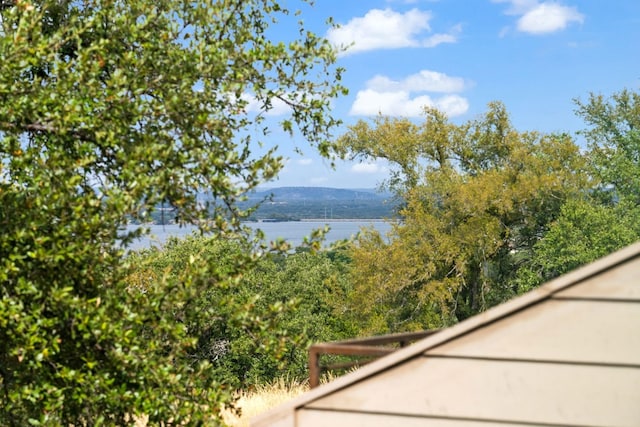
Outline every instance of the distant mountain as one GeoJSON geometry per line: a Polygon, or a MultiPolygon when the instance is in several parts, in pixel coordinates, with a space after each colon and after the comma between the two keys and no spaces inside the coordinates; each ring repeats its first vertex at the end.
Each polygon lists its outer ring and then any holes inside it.
{"type": "Polygon", "coordinates": [[[322,218],[327,219],[379,219],[394,216],[394,205],[391,193],[380,193],[374,190],[360,189],[343,189],[320,187],[279,187],[275,188],[257,190],[247,195],[249,200],[240,204],[246,208],[261,202],[259,208],[251,215],[251,219],[258,220],[298,220],[322,218]]]}
{"type": "MultiPolygon", "coordinates": [[[[263,221],[291,221],[313,219],[384,219],[395,217],[398,204],[390,192],[379,192],[373,189],[344,189],[321,187],[277,187],[279,188],[259,189],[247,194],[248,201],[238,201],[238,206],[242,209],[253,210],[248,220],[263,221]]],[[[173,209],[158,205],[156,211],[152,215],[153,221],[158,224],[171,223],[174,219],[175,213],[173,209]]],[[[200,203],[213,202],[211,196],[202,193],[197,196],[200,203]]]]}
{"type": "Polygon", "coordinates": [[[271,197],[274,202],[301,201],[336,201],[359,200],[387,200],[391,198],[391,194],[387,193],[380,193],[373,189],[342,189],[322,187],[280,187],[276,188],[257,190],[249,195],[250,200],[262,199],[271,197]]]}

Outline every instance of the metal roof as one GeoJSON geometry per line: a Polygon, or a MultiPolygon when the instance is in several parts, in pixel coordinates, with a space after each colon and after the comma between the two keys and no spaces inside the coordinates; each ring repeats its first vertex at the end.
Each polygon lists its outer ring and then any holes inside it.
{"type": "Polygon", "coordinates": [[[301,427],[320,426],[387,426],[391,425],[451,427],[530,426],[640,426],[640,242],[556,279],[524,295],[471,318],[380,359],[354,372],[315,389],[254,419],[251,426],[301,427]]]}

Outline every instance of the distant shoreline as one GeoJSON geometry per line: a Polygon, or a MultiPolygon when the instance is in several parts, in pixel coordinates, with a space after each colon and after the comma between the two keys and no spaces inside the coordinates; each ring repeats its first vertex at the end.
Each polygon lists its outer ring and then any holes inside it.
{"type": "Polygon", "coordinates": [[[299,222],[386,222],[391,220],[381,218],[340,218],[342,219],[334,218],[308,218],[306,219],[300,219],[299,222]]]}
{"type": "Polygon", "coordinates": [[[293,219],[278,219],[264,218],[262,219],[241,221],[244,223],[275,223],[298,222],[312,222],[314,223],[325,222],[392,222],[396,221],[392,219],[380,218],[315,218],[293,219]]]}
{"type": "MultiPolygon", "coordinates": [[[[382,219],[370,219],[340,220],[319,218],[296,221],[272,222],[243,222],[246,226],[255,230],[260,229],[264,234],[264,241],[268,242],[282,239],[290,243],[295,247],[303,244],[304,238],[310,236],[314,230],[328,225],[330,229],[325,237],[324,245],[327,246],[337,241],[348,239],[358,234],[362,228],[373,228],[384,234],[393,228],[393,223],[382,219]]],[[[147,224],[148,233],[130,244],[128,250],[137,250],[157,246],[161,247],[169,237],[183,238],[189,236],[198,229],[195,225],[183,227],[176,224],[169,224],[161,225],[147,224]]],[[[141,226],[130,224],[125,230],[131,231],[141,226]]]]}

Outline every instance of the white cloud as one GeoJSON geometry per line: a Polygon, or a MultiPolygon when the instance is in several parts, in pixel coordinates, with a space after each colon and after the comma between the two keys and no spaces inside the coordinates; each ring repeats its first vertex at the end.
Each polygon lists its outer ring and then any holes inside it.
{"type": "Polygon", "coordinates": [[[369,89],[357,93],[356,98],[350,110],[350,114],[355,115],[375,115],[379,114],[386,115],[415,117],[420,115],[420,111],[423,105],[432,105],[432,100],[427,96],[410,99],[409,93],[404,91],[390,92],[379,92],[369,89]]]}
{"type": "Polygon", "coordinates": [[[435,100],[435,107],[439,110],[445,112],[449,117],[453,117],[461,115],[467,112],[469,108],[469,104],[466,98],[456,95],[448,95],[435,100]]]}
{"type": "Polygon", "coordinates": [[[378,49],[386,49],[410,47],[433,47],[443,43],[451,43],[457,40],[457,34],[460,30],[460,26],[453,27],[448,34],[435,34],[421,40],[420,35],[431,30],[429,23],[432,17],[430,12],[413,9],[403,13],[396,12],[388,8],[386,9],[372,9],[363,16],[354,18],[347,23],[339,27],[330,29],[325,36],[337,48],[348,47],[348,50],[343,54],[349,54],[378,49]]]}
{"type": "Polygon", "coordinates": [[[464,114],[469,108],[468,100],[454,93],[464,91],[466,84],[464,79],[429,70],[423,70],[418,73],[409,76],[400,81],[393,80],[385,76],[378,75],[367,81],[365,89],[358,92],[350,111],[350,115],[375,115],[379,114],[394,116],[417,117],[422,116],[424,107],[436,107],[451,117],[464,114]],[[450,94],[435,99],[428,95],[420,92],[437,92],[450,94]],[[419,94],[412,95],[415,91],[419,94]]]}
{"type": "Polygon", "coordinates": [[[298,164],[304,166],[309,165],[313,163],[313,160],[309,158],[305,158],[297,161],[298,164]]]}
{"type": "Polygon", "coordinates": [[[410,75],[401,81],[392,80],[385,76],[377,75],[371,79],[366,84],[367,88],[379,91],[397,90],[414,91],[445,92],[443,93],[459,92],[463,90],[465,86],[464,78],[447,76],[446,74],[428,70],[421,70],[420,72],[410,75]]]}
{"type": "Polygon", "coordinates": [[[508,2],[511,6],[504,12],[509,15],[521,15],[517,22],[517,29],[522,32],[537,35],[551,33],[565,29],[571,22],[582,23],[585,17],[574,7],[565,6],[557,2],[546,1],[541,3],[536,0],[492,0],[495,2],[508,2]]]}
{"type": "Polygon", "coordinates": [[[427,95],[420,95],[412,98],[409,93],[405,91],[387,92],[379,92],[369,89],[358,92],[350,111],[350,115],[375,115],[380,114],[385,115],[396,116],[417,117],[422,116],[424,107],[436,107],[451,117],[457,116],[465,113],[468,109],[469,105],[466,99],[458,95],[448,95],[440,98],[434,99],[427,95]]]}
{"type": "Polygon", "coordinates": [[[578,12],[576,8],[563,6],[555,3],[543,3],[523,15],[518,21],[517,27],[521,31],[533,34],[540,34],[549,33],[565,29],[571,22],[583,23],[584,16],[578,12]]]}
{"type": "Polygon", "coordinates": [[[450,33],[446,34],[436,34],[427,38],[422,41],[422,47],[429,48],[435,47],[443,43],[455,43],[457,40],[457,34],[459,31],[454,29],[461,28],[460,26],[456,26],[450,33]]]}

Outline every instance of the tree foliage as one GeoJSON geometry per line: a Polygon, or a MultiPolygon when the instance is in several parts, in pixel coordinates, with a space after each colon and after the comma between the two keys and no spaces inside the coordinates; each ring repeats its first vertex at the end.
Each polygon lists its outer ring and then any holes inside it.
{"type": "Polygon", "coordinates": [[[628,198],[635,204],[640,204],[640,93],[625,89],[606,97],[600,94],[590,94],[586,103],[576,99],[577,113],[585,122],[588,128],[581,132],[588,141],[590,150],[590,157],[595,176],[600,182],[600,190],[604,190],[604,196],[608,197],[610,201],[628,198]]]}
{"type": "Polygon", "coordinates": [[[563,205],[559,218],[551,224],[549,230],[535,246],[531,260],[518,271],[517,280],[520,292],[527,291],[549,280],[615,251],[640,239],[640,209],[627,202],[620,203],[614,206],[600,204],[593,200],[573,200],[563,205]]]}
{"type": "Polygon", "coordinates": [[[427,109],[423,124],[415,124],[403,119],[378,118],[373,125],[359,121],[339,142],[343,153],[358,156],[386,158],[395,168],[391,187],[405,199],[407,205],[401,210],[402,219],[393,229],[388,241],[371,234],[365,235],[354,249],[354,310],[379,331],[437,327],[468,317],[516,292],[510,285],[517,267],[529,258],[534,245],[546,231],[550,222],[558,216],[564,203],[583,194],[587,179],[584,159],[574,141],[567,135],[544,135],[533,132],[518,132],[513,128],[503,105],[493,102],[482,117],[460,125],[453,124],[439,111],[427,109]]]}
{"type": "MultiPolygon", "coordinates": [[[[341,339],[353,332],[343,318],[335,315],[334,307],[347,286],[346,266],[326,251],[315,252],[301,249],[294,253],[266,253],[258,257],[246,258],[245,267],[235,275],[234,286],[222,286],[221,280],[210,280],[210,284],[192,302],[199,312],[188,325],[191,335],[198,337],[198,346],[189,354],[192,359],[209,361],[220,377],[236,387],[245,387],[274,380],[281,376],[303,380],[307,377],[307,347],[314,342],[341,339]],[[238,318],[237,313],[247,313],[238,318]]],[[[163,286],[174,281],[181,282],[192,264],[208,265],[209,270],[227,278],[236,266],[238,258],[250,252],[244,242],[194,236],[183,239],[170,239],[162,249],[154,248],[134,253],[128,256],[133,268],[127,280],[130,285],[145,290],[154,286],[163,286]]],[[[181,310],[174,310],[173,316],[183,317],[181,310]]]]}
{"type": "MultiPolygon", "coordinates": [[[[286,131],[298,131],[325,156],[330,153],[329,135],[336,122],[328,113],[329,101],[343,91],[339,70],[332,67],[336,55],[327,42],[306,30],[300,20],[298,38],[272,41],[272,25],[294,13],[275,0],[192,2],[158,0],[1,1],[0,5],[0,424],[12,426],[35,425],[132,425],[135,416],[148,415],[150,425],[194,425],[216,415],[218,406],[230,396],[218,382],[209,363],[188,359],[199,343],[189,326],[199,314],[195,297],[212,285],[233,287],[246,264],[248,255],[236,257],[228,270],[216,270],[212,264],[187,262],[179,280],[150,281],[143,291],[125,280],[131,272],[119,243],[125,246],[142,231],[127,233],[121,230],[129,218],[143,218],[160,203],[173,207],[180,221],[208,225],[222,235],[233,228],[241,214],[234,206],[239,195],[277,174],[283,163],[275,149],[255,150],[272,127],[264,118],[276,101],[288,105],[290,113],[279,125],[286,131]],[[201,203],[196,196],[204,191],[216,201],[211,207],[201,203]]],[[[249,306],[234,305],[224,316],[249,316],[249,306]]]]}
{"type": "Polygon", "coordinates": [[[576,99],[578,115],[584,119],[587,128],[579,133],[585,136],[589,144],[588,158],[591,181],[589,196],[583,200],[567,203],[562,209],[560,217],[550,225],[549,232],[534,246],[534,253],[529,264],[518,273],[519,285],[525,290],[630,244],[640,238],[640,213],[638,206],[640,199],[640,138],[637,130],[640,125],[640,94],[626,89],[607,96],[590,94],[586,103],[576,99]]]}

